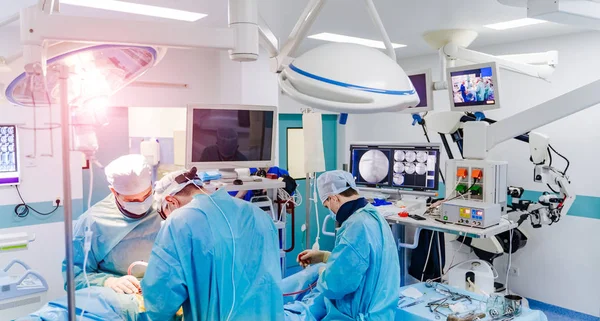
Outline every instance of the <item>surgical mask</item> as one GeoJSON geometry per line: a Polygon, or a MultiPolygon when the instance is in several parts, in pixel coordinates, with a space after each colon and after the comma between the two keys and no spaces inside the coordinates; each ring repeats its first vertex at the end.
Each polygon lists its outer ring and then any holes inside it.
{"type": "Polygon", "coordinates": [[[123,209],[124,210],[132,214],[137,215],[142,215],[147,213],[151,207],[153,203],[153,198],[150,194],[143,202],[123,202],[119,201],[119,203],[123,209]]]}

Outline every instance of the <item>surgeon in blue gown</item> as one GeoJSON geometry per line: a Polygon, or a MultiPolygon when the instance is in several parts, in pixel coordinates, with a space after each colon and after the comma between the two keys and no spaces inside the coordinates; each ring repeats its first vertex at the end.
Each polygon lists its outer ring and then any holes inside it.
{"type": "Polygon", "coordinates": [[[366,320],[375,321],[394,320],[400,285],[400,271],[398,254],[391,230],[384,218],[377,210],[358,194],[354,180],[350,173],[343,171],[330,171],[322,174],[317,181],[319,196],[324,205],[332,212],[340,228],[337,232],[333,251],[307,250],[299,254],[299,263],[303,266],[322,262],[326,263],[320,275],[316,289],[322,293],[327,311],[322,320],[366,320]]]}
{"type": "Polygon", "coordinates": [[[171,174],[157,182],[157,207],[167,218],[157,237],[142,284],[147,314],[150,320],[160,321],[169,320],[182,305],[185,320],[206,321],[227,320],[231,321],[252,320],[270,321],[283,320],[283,300],[280,285],[281,281],[280,262],[277,230],[270,216],[255,205],[230,196],[223,188],[213,193],[202,187],[202,181],[196,176],[196,168],[189,171],[171,174]]]}
{"type": "MultiPolygon", "coordinates": [[[[153,196],[151,167],[147,163],[144,156],[133,154],[120,157],[110,163],[105,169],[106,177],[112,193],[108,197],[89,208],[77,221],[74,228],[74,257],[75,289],[82,289],[91,286],[107,287],[118,293],[132,294],[139,293],[140,284],[136,276],[127,276],[127,271],[130,264],[136,261],[147,261],[159,229],[161,220],[153,206],[153,196]],[[91,248],[87,256],[87,263],[84,248],[86,236],[90,239],[91,248]]],[[[63,261],[63,276],[66,270],[66,261],[63,261]]]]}

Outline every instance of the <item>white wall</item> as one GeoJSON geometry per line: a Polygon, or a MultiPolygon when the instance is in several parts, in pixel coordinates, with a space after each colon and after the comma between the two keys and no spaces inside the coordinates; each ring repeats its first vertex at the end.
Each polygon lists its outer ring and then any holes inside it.
{"type": "MultiPolygon", "coordinates": [[[[22,232],[36,235],[36,239],[27,251],[7,252],[0,252],[0,269],[4,268],[12,259],[18,259],[23,261],[41,274],[49,283],[48,299],[52,299],[64,295],[61,265],[64,258],[64,233],[62,217],[62,210],[46,217],[42,217],[32,212],[24,219],[17,219],[13,211],[15,205],[22,203],[15,188],[11,187],[0,187],[0,215],[2,219],[2,224],[0,228],[0,235],[9,233],[22,232]]],[[[54,153],[53,157],[41,155],[50,153],[50,135],[48,130],[38,131],[37,138],[37,153],[35,159],[27,160],[26,155],[33,155],[33,144],[34,136],[32,130],[20,129],[19,134],[21,152],[20,157],[22,163],[20,191],[25,201],[38,210],[45,212],[51,209],[50,203],[58,197],[64,200],[62,188],[62,164],[60,134],[60,129],[55,129],[53,133],[53,141],[54,153]],[[48,202],[40,207],[36,202],[48,202]]],[[[0,123],[7,124],[20,124],[26,127],[33,127],[33,108],[14,107],[5,103],[0,103],[0,123]]],[[[71,152],[71,176],[72,198],[76,200],[82,200],[82,159],[80,154],[76,152],[71,152]]],[[[42,128],[49,120],[48,108],[39,108],[37,112],[37,125],[42,128]]],[[[54,122],[59,118],[59,109],[57,105],[52,109],[54,122]]],[[[79,207],[75,209],[74,215],[81,214],[80,202],[79,207]]]]}
{"type": "MultiPolygon", "coordinates": [[[[580,217],[566,216],[556,225],[534,230],[527,225],[526,230],[530,233],[531,239],[525,248],[513,256],[513,265],[519,268],[520,276],[510,278],[511,289],[530,298],[597,316],[600,308],[600,280],[595,276],[600,266],[600,252],[597,247],[600,242],[600,220],[580,217]]],[[[600,33],[585,33],[477,49],[492,54],[526,53],[553,50],[559,50],[559,65],[550,83],[534,79],[504,70],[500,71],[502,109],[485,113],[490,118],[501,119],[550,99],[599,78],[600,61],[597,57],[600,50],[600,33]]],[[[600,186],[597,182],[598,175],[593,171],[600,155],[597,142],[600,135],[595,122],[600,116],[600,107],[596,106],[541,128],[540,132],[550,135],[552,145],[571,160],[570,172],[573,189],[577,194],[600,197],[600,186]]],[[[348,160],[347,144],[354,141],[425,142],[421,128],[410,126],[411,120],[410,115],[390,114],[378,114],[351,118],[347,127],[344,155],[339,156],[348,160]]],[[[491,151],[488,158],[509,161],[509,184],[530,190],[544,191],[544,186],[532,182],[532,167],[529,161],[528,145],[514,140],[501,144],[491,151]]],[[[404,60],[399,63],[408,71],[433,67],[434,80],[439,79],[438,60],[434,55],[404,60]]],[[[447,91],[434,92],[435,110],[449,110],[449,100],[447,91]]],[[[506,258],[499,258],[496,263],[497,268],[505,268],[506,258]]],[[[450,248],[448,260],[454,255],[450,248]]],[[[436,134],[431,140],[440,141],[436,134]]]]}
{"type": "MultiPolygon", "coordinates": [[[[136,98],[134,106],[143,106],[129,109],[129,127],[130,137],[155,137],[172,138],[174,130],[186,130],[186,111],[185,107],[189,104],[244,104],[277,106],[279,98],[276,77],[269,69],[269,58],[265,52],[261,52],[260,58],[256,61],[243,63],[231,61],[227,51],[210,50],[194,51],[171,50],[159,65],[140,78],[140,81],[167,81],[177,83],[187,83],[190,89],[125,88],[118,98],[126,100],[142,96],[142,100],[136,98]],[[166,101],[163,97],[170,97],[166,101]],[[173,78],[174,73],[177,77],[173,78]]],[[[277,160],[278,151],[276,147],[275,155],[277,160]]]]}

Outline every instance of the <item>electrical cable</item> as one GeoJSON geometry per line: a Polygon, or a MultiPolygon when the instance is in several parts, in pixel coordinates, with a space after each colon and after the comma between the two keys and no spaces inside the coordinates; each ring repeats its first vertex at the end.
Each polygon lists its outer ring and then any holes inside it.
{"type": "Polygon", "coordinates": [[[506,278],[506,293],[507,295],[510,294],[509,287],[509,273],[511,268],[512,260],[512,245],[514,229],[511,229],[509,233],[509,249],[508,262],[506,278]]]}
{"type": "Polygon", "coordinates": [[[556,151],[551,145],[548,145],[550,149],[560,157],[564,159],[566,162],[567,163],[565,168],[563,172],[561,173],[564,175],[566,174],[568,169],[570,165],[570,161],[564,156],[556,151]]]}
{"type": "Polygon", "coordinates": [[[432,233],[431,240],[430,238],[430,243],[426,260],[424,266],[424,270],[423,268],[421,279],[420,281],[422,282],[424,281],[424,277],[426,269],[429,259],[431,252],[432,245],[433,243],[433,239],[435,235],[435,233],[432,233]]]}
{"type": "Polygon", "coordinates": [[[18,193],[19,197],[22,202],[22,203],[15,206],[14,211],[15,215],[20,218],[24,218],[28,216],[31,210],[32,211],[43,216],[47,216],[52,214],[57,211],[60,206],[60,200],[58,199],[54,202],[56,202],[55,208],[52,211],[48,212],[41,212],[28,205],[24,200],[20,192],[19,187],[15,185],[15,187],[18,193]]]}
{"type": "Polygon", "coordinates": [[[91,294],[90,288],[91,288],[89,277],[87,274],[87,264],[89,256],[89,253],[91,249],[91,245],[93,233],[88,225],[85,229],[84,250],[83,273],[86,283],[88,290],[88,294],[87,298],[86,305],[82,310],[80,316],[80,321],[82,321],[88,304],[90,300],[91,294]]]}
{"type": "Polygon", "coordinates": [[[439,262],[438,261],[440,270],[439,270],[440,275],[442,275],[443,271],[442,256],[440,238],[440,233],[438,232],[434,232],[438,235],[437,236],[438,256],[439,262]]]}
{"type": "Polygon", "coordinates": [[[315,212],[317,227],[317,235],[315,239],[315,242],[312,247],[313,250],[319,250],[320,246],[319,242],[320,238],[320,229],[321,231],[318,210],[318,204],[317,189],[316,178],[317,180],[316,173],[315,174],[313,181],[312,179],[313,191],[313,201],[315,205],[315,212]]]}

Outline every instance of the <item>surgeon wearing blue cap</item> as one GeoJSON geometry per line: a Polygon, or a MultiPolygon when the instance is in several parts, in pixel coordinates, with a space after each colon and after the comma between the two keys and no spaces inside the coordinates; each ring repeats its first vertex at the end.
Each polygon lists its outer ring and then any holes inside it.
{"type": "Polygon", "coordinates": [[[304,267],[313,264],[325,262],[325,267],[318,279],[318,289],[323,293],[328,314],[321,320],[369,320],[373,321],[394,320],[400,285],[400,272],[398,255],[392,233],[383,216],[358,193],[354,179],[350,173],[338,170],[323,173],[317,180],[319,196],[324,206],[331,211],[337,222],[341,226],[336,235],[335,244],[332,252],[317,250],[304,250],[298,257],[299,263],[304,267]]]}
{"type": "Polygon", "coordinates": [[[283,299],[280,287],[281,277],[277,230],[270,216],[253,204],[230,196],[223,188],[211,194],[210,190],[203,187],[203,182],[196,176],[196,169],[192,167],[190,171],[170,174],[155,184],[157,208],[166,219],[158,235],[148,263],[148,267],[141,285],[143,292],[147,314],[150,320],[162,321],[171,319],[182,305],[185,320],[203,321],[272,320],[283,320],[283,299]]]}

